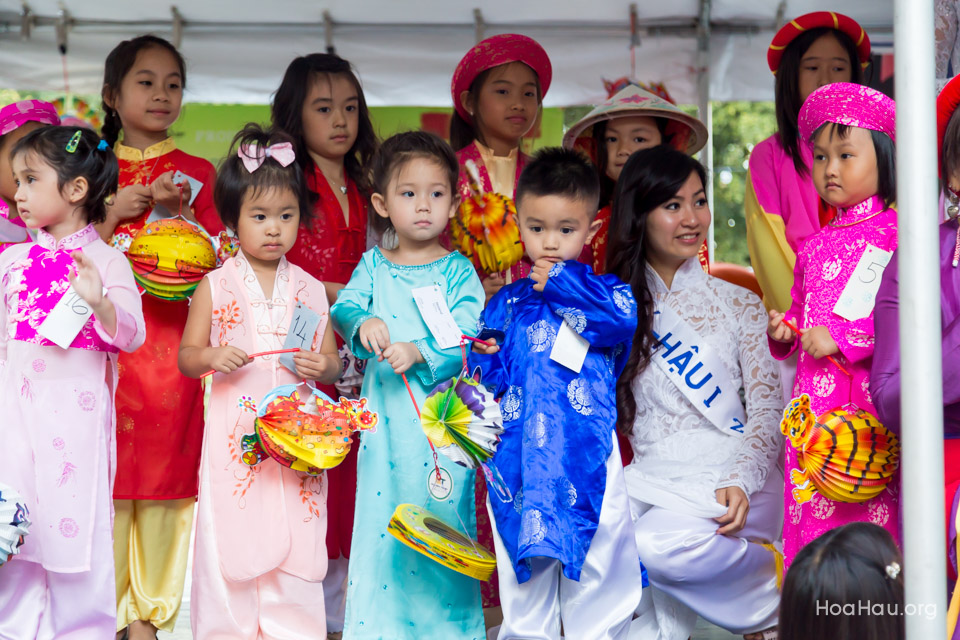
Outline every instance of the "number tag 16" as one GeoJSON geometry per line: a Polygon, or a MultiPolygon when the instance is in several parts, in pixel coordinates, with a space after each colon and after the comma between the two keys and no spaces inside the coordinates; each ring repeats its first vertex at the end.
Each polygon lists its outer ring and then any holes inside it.
{"type": "Polygon", "coordinates": [[[64,294],[37,330],[39,334],[64,349],[68,349],[92,314],[92,309],[75,291],[70,285],[64,294]]]}
{"type": "Polygon", "coordinates": [[[873,245],[867,245],[865,250],[844,288],[833,310],[838,315],[848,320],[853,321],[867,317],[872,313],[883,272],[892,257],[892,252],[881,249],[873,245]]]}

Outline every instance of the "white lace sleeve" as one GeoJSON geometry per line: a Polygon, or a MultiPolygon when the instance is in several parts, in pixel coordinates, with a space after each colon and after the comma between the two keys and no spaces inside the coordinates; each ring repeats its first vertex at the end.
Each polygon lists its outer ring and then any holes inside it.
{"type": "Polygon", "coordinates": [[[782,441],[778,425],[782,414],[782,400],[779,369],[769,350],[766,335],[767,317],[760,299],[747,290],[737,289],[737,294],[728,298],[739,324],[739,357],[746,402],[747,424],[738,449],[717,487],[739,486],[749,497],[763,486],[768,472],[779,453],[782,441]]]}
{"type": "Polygon", "coordinates": [[[950,79],[950,63],[954,62],[952,71],[954,75],[960,72],[958,68],[958,59],[960,59],[960,48],[957,41],[958,27],[958,0],[936,0],[935,5],[935,67],[938,90],[950,79]]]}

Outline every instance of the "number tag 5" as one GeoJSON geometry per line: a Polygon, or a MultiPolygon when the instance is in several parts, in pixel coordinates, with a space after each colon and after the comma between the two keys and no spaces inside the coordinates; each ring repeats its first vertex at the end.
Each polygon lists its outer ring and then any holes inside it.
{"type": "Polygon", "coordinates": [[[873,245],[867,245],[865,250],[844,288],[833,310],[838,315],[848,320],[852,321],[868,317],[872,313],[883,272],[892,257],[892,252],[886,251],[873,245]]]}

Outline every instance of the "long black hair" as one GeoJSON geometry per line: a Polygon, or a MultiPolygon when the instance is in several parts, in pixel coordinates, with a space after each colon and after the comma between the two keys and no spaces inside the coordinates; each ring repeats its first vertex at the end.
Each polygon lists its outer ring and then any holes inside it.
{"type": "Polygon", "coordinates": [[[30,132],[15,145],[11,152],[11,158],[23,154],[34,154],[57,172],[58,187],[62,190],[66,183],[79,177],[86,179],[88,186],[86,197],[78,206],[84,209],[86,223],[100,223],[106,219],[106,200],[118,191],[118,162],[112,150],[106,145],[101,145],[100,137],[91,130],[84,127],[46,126],[30,132]]]}
{"type": "Polygon", "coordinates": [[[638,151],[631,155],[622,170],[614,194],[609,230],[607,270],[631,286],[638,307],[638,321],[630,355],[617,383],[618,430],[625,434],[631,432],[637,408],[631,387],[632,380],[644,371],[649,362],[656,342],[653,333],[654,300],[646,279],[647,260],[649,245],[646,233],[647,220],[652,211],[674,197],[694,172],[706,187],[706,172],[699,162],[686,154],[661,144],[656,147],[638,151]]]}
{"type": "Polygon", "coordinates": [[[295,141],[297,161],[302,170],[312,170],[314,164],[306,146],[302,115],[305,102],[314,83],[321,77],[340,75],[349,79],[357,92],[358,104],[358,128],[356,140],[344,158],[344,169],[348,177],[365,193],[370,189],[367,168],[378,148],[378,140],[372,124],[362,88],[351,64],[335,54],[313,53],[294,59],[288,66],[271,104],[272,125],[282,131],[295,141]]]}
{"type": "Polygon", "coordinates": [[[150,34],[146,34],[120,43],[109,53],[105,63],[103,84],[101,89],[102,107],[105,113],[104,123],[101,128],[101,135],[111,147],[115,144],[122,129],[122,123],[115,107],[108,106],[108,101],[115,105],[123,79],[132,68],[140,51],[153,47],[157,47],[169,51],[177,63],[181,77],[181,87],[186,88],[186,65],[183,57],[171,43],[163,38],[150,34]]]}
{"type": "Polygon", "coordinates": [[[779,640],[806,640],[814,638],[830,638],[834,640],[904,640],[904,589],[900,554],[890,534],[881,527],[871,523],[856,522],[832,530],[815,539],[800,550],[790,567],[783,586],[779,615],[779,640]]]}
{"type": "Polygon", "coordinates": [[[940,156],[940,173],[943,191],[945,195],[951,192],[950,185],[951,178],[960,172],[960,109],[955,109],[949,119],[943,138],[940,156]]]}
{"type": "Polygon", "coordinates": [[[776,74],[775,91],[775,107],[778,131],[781,143],[788,155],[792,158],[796,171],[803,176],[809,174],[810,168],[806,166],[800,152],[799,132],[797,120],[802,103],[799,86],[799,75],[803,57],[814,42],[824,35],[830,34],[836,39],[847,53],[851,67],[850,83],[863,84],[863,71],[858,57],[856,45],[848,35],[838,30],[826,27],[818,27],[803,32],[788,44],[783,54],[776,74]]]}
{"type": "MultiPolygon", "coordinates": [[[[483,122],[477,106],[482,88],[494,70],[498,69],[512,63],[506,63],[485,70],[477,75],[470,85],[468,101],[474,106],[473,123],[464,119],[455,108],[451,119],[449,137],[451,147],[457,152],[477,140],[482,144],[487,144],[475,123],[483,122]]],[[[542,110],[542,90],[539,76],[534,72],[536,80],[536,86],[538,106],[538,112],[542,110]]],[[[459,102],[461,96],[454,96],[455,100],[459,102]]]]}

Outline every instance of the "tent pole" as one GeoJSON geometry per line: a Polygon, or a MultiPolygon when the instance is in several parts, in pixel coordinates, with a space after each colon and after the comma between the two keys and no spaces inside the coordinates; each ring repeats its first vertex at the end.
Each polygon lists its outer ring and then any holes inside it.
{"type": "Polygon", "coordinates": [[[324,10],[322,14],[324,30],[324,35],[325,51],[329,54],[335,54],[335,50],[333,37],[334,31],[334,23],[331,15],[328,10],[324,10]]]}
{"type": "MultiPolygon", "coordinates": [[[[713,186],[714,180],[713,151],[712,108],[710,97],[711,70],[710,47],[711,27],[710,23],[711,9],[711,0],[700,0],[700,4],[697,37],[698,42],[697,51],[699,117],[706,127],[709,135],[707,144],[700,152],[701,161],[706,170],[707,182],[705,186],[710,212],[714,214],[714,201],[713,186]]],[[[707,243],[710,263],[714,263],[715,255],[715,215],[711,215],[710,224],[708,230],[707,243]]]]}
{"type": "Polygon", "coordinates": [[[778,31],[785,24],[786,8],[787,0],[780,0],[777,9],[775,21],[775,30],[778,31]]]}
{"type": "Polygon", "coordinates": [[[474,8],[473,11],[475,35],[475,41],[478,43],[485,39],[486,24],[482,12],[480,8],[474,8]]]}
{"type": "Polygon", "coordinates": [[[176,6],[171,6],[172,23],[171,34],[171,42],[176,49],[180,49],[182,45],[183,32],[185,21],[182,15],[176,6]]]}
{"type": "Polygon", "coordinates": [[[894,0],[895,73],[899,219],[899,279],[902,406],[901,506],[903,530],[906,630],[908,640],[946,638],[946,602],[942,387],[938,212],[935,109],[933,0],[894,0]]]}

